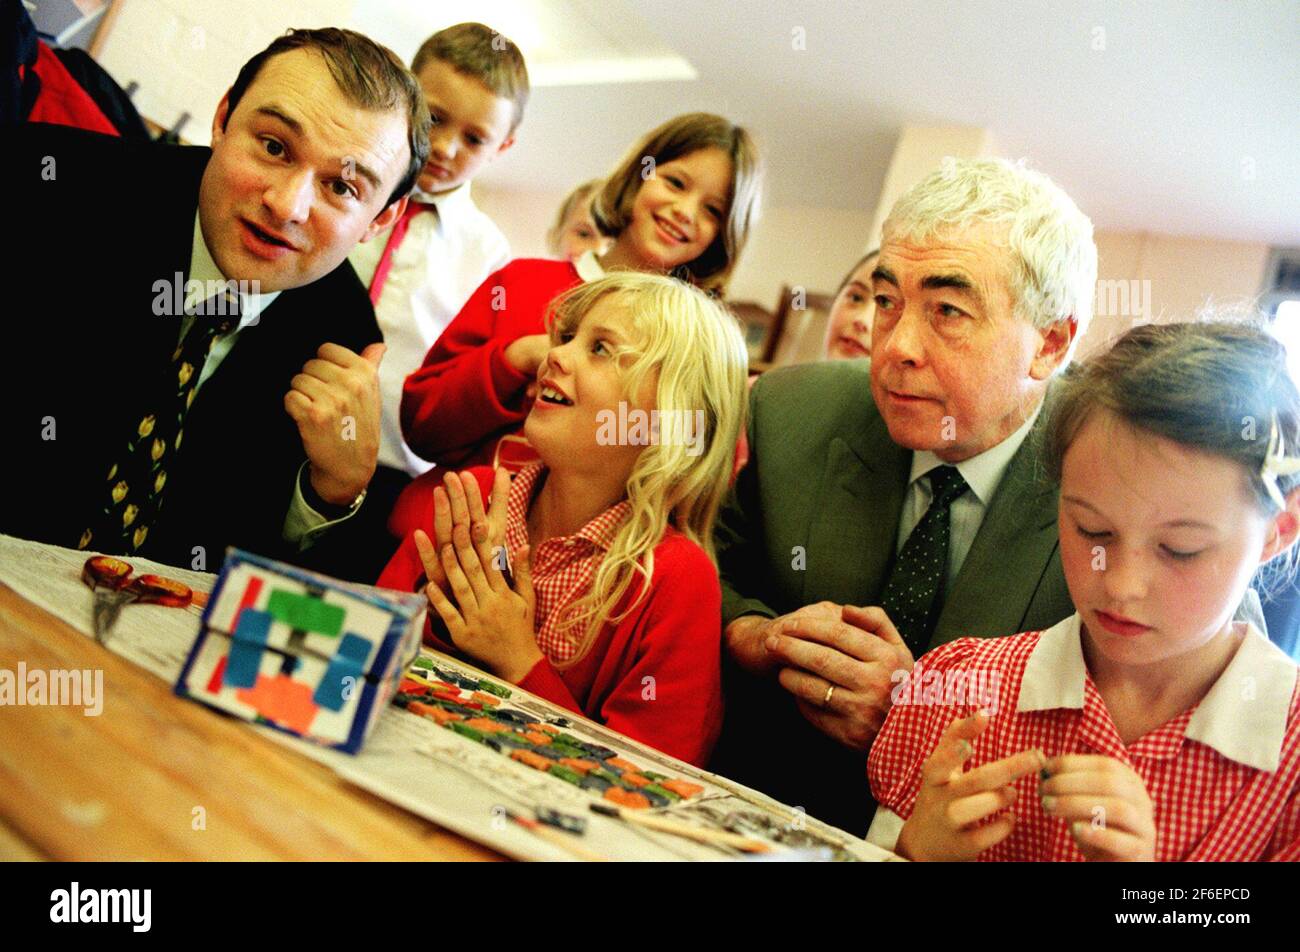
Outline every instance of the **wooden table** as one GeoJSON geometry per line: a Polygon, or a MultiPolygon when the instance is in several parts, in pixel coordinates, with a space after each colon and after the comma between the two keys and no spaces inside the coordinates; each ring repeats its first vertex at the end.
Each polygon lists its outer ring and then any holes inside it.
{"type": "Polygon", "coordinates": [[[256,734],[245,725],[173,694],[169,684],[117,656],[0,583],[0,667],[15,673],[21,660],[28,670],[103,669],[103,712],[87,717],[79,706],[0,706],[0,859],[131,860],[485,860],[502,858],[498,853],[415,816],[345,782],[322,765],[256,734]]]}

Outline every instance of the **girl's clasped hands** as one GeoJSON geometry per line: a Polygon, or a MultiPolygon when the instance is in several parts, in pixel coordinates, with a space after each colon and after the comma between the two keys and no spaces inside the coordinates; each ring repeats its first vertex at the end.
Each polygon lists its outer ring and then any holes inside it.
{"type": "Polygon", "coordinates": [[[529,548],[524,546],[512,567],[505,546],[506,504],[511,477],[504,469],[497,469],[489,507],[485,510],[477,481],[469,474],[447,473],[443,485],[434,490],[434,524],[437,546],[422,529],[414,531],[415,541],[428,578],[426,593],[430,604],[443,621],[452,642],[459,649],[476,658],[501,677],[515,683],[523,679],[542,656],[534,635],[535,596],[532,586],[529,548]]]}

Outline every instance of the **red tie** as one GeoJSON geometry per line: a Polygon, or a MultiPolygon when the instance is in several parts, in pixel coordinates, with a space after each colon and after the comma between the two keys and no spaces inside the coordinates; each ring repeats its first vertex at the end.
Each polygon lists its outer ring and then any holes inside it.
{"type": "Polygon", "coordinates": [[[404,238],[413,217],[423,211],[436,211],[436,205],[409,200],[407,206],[402,215],[392,229],[372,279],[369,295],[373,305],[377,305],[384,285],[392,265],[392,258],[396,250],[404,238]]]}

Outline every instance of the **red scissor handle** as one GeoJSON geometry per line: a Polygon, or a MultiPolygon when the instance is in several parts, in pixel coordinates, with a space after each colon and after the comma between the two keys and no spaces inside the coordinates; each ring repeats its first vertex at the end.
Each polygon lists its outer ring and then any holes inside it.
{"type": "Polygon", "coordinates": [[[98,587],[127,592],[135,602],[159,604],[170,607],[188,607],[195,599],[192,590],[179,581],[161,576],[148,574],[132,578],[133,568],[130,564],[120,559],[108,556],[95,556],[88,559],[83,566],[83,579],[92,589],[98,587]]]}
{"type": "Polygon", "coordinates": [[[119,590],[126,586],[133,571],[132,566],[124,561],[110,556],[95,556],[87,559],[83,567],[83,581],[92,588],[99,586],[115,590],[119,590]]]}
{"type": "Polygon", "coordinates": [[[138,577],[127,586],[128,591],[134,593],[138,602],[151,603],[172,607],[187,607],[193,599],[193,593],[191,589],[178,581],[158,575],[147,574],[138,577]]]}

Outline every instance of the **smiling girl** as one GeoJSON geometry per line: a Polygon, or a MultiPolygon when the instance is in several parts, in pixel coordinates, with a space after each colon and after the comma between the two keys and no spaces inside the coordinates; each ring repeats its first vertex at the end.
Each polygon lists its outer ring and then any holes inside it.
{"type": "Polygon", "coordinates": [[[869,776],[880,807],[868,838],[913,859],[1054,860],[1300,860],[1300,705],[1295,664],[1234,612],[1258,571],[1277,571],[1300,526],[1300,401],[1281,345],[1265,333],[1241,324],[1141,326],[1060,383],[1044,455],[1060,486],[1059,534],[1062,564],[1077,613],[1051,629],[992,640],[959,639],[919,660],[927,675],[993,676],[998,691],[987,712],[948,703],[894,705],[869,756],[869,776]]]}
{"type": "MultiPolygon", "coordinates": [[[[669,120],[635,145],[605,181],[591,205],[597,227],[615,240],[603,256],[586,253],[573,262],[519,258],[487,279],[431,349],[422,367],[406,379],[401,410],[403,434],[412,451],[442,466],[501,463],[515,471],[536,455],[518,434],[532,402],[527,390],[550,346],[543,323],[548,304],[563,291],[616,270],[672,274],[712,293],[722,293],[744,247],[756,210],[761,178],[757,151],[747,131],[716,115],[695,112],[669,120]]],[[[389,528],[398,536],[424,523],[410,521],[410,509],[428,496],[428,485],[412,489],[395,512],[389,528]]]]}
{"type": "Polygon", "coordinates": [[[670,278],[626,272],[580,286],[556,300],[550,327],[550,347],[537,372],[540,396],[528,414],[524,430],[541,458],[510,482],[502,469],[447,474],[434,494],[436,546],[421,529],[402,545],[379,582],[409,592],[425,582],[433,614],[444,622],[452,644],[425,635],[442,650],[462,652],[503,678],[686,761],[703,764],[721,727],[720,588],[713,555],[712,526],[727,486],[744,407],[746,352],[739,326],[723,307],[697,290],[670,278]],[[702,433],[661,425],[656,437],[611,439],[610,416],[642,419],[656,409],[660,418],[701,420],[702,433]],[[512,586],[502,572],[496,546],[503,543],[515,578],[512,586]],[[491,486],[491,503],[486,515],[481,500],[491,486]]]}

